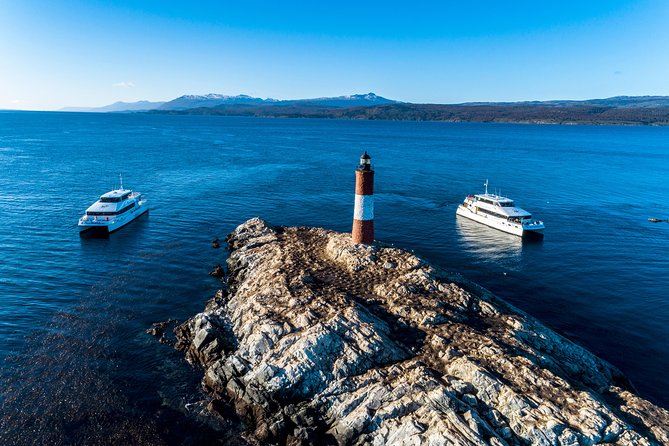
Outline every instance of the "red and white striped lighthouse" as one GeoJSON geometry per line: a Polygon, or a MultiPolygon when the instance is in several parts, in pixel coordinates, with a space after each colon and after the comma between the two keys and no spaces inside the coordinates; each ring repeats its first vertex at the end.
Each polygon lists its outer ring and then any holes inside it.
{"type": "Polygon", "coordinates": [[[352,241],[356,244],[371,244],[374,240],[374,212],[373,189],[374,172],[371,167],[371,157],[365,152],[360,159],[360,164],[356,171],[356,181],[355,200],[354,217],[352,231],[352,241]]]}

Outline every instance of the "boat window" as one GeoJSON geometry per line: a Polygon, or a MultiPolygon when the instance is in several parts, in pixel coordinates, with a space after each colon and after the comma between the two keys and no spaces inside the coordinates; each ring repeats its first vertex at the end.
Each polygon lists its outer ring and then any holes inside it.
{"type": "Polygon", "coordinates": [[[130,210],[135,206],[135,202],[134,202],[129,205],[125,207],[119,211],[118,210],[117,214],[121,214],[126,212],[130,210]]]}
{"type": "Polygon", "coordinates": [[[135,206],[135,202],[133,202],[133,203],[125,207],[117,212],[102,212],[92,211],[86,212],[86,215],[91,216],[113,216],[117,215],[122,214],[130,210],[135,206]]]}
{"type": "Polygon", "coordinates": [[[122,198],[120,197],[101,197],[100,200],[102,202],[118,202],[122,201],[122,198]]]}
{"type": "Polygon", "coordinates": [[[500,205],[502,207],[513,207],[514,205],[515,204],[511,201],[512,202],[501,202],[500,205]]]}
{"type": "Polygon", "coordinates": [[[119,197],[100,197],[100,201],[103,202],[120,202],[130,197],[131,193],[132,192],[128,192],[119,197]]]}
{"type": "Polygon", "coordinates": [[[506,220],[507,218],[507,216],[482,208],[479,207],[478,210],[479,213],[483,213],[486,214],[499,218],[506,220]]]}

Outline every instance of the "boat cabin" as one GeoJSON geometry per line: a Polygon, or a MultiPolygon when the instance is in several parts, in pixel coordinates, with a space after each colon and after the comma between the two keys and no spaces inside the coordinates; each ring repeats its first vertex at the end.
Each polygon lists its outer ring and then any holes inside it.
{"type": "Polygon", "coordinates": [[[532,216],[524,210],[516,207],[514,201],[508,198],[491,194],[478,194],[474,196],[476,208],[476,212],[490,215],[497,218],[505,220],[511,223],[522,223],[531,220],[532,216]],[[484,204],[484,206],[479,205],[484,204]]]}
{"type": "Polygon", "coordinates": [[[495,206],[504,207],[514,207],[514,203],[511,199],[504,197],[493,195],[485,194],[487,195],[475,195],[476,200],[482,202],[495,206]]]}
{"type": "Polygon", "coordinates": [[[120,202],[130,197],[132,191],[124,190],[114,190],[103,194],[100,198],[100,202],[110,203],[111,202],[120,202]]]}
{"type": "Polygon", "coordinates": [[[103,194],[98,201],[89,207],[86,211],[86,215],[91,216],[98,217],[102,216],[109,217],[117,216],[131,210],[137,206],[138,197],[137,193],[133,196],[132,190],[119,189],[103,194]]]}

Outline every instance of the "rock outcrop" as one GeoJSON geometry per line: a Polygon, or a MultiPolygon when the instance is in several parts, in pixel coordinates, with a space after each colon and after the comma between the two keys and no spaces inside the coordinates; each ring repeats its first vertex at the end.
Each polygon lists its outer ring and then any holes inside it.
{"type": "Polygon", "coordinates": [[[259,219],[252,219],[237,228],[227,239],[231,250],[228,262],[228,289],[221,290],[205,310],[177,328],[177,347],[186,352],[188,360],[204,368],[203,386],[215,399],[231,402],[238,413],[248,418],[259,441],[283,444],[316,444],[545,445],[580,445],[603,444],[636,445],[669,444],[669,413],[636,395],[623,375],[616,368],[483,289],[456,276],[449,275],[408,252],[390,247],[351,245],[350,235],[314,228],[274,227],[259,219]]]}

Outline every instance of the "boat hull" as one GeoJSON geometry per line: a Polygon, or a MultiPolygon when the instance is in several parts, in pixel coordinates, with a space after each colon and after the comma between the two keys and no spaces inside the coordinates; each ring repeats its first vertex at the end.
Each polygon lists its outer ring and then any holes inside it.
{"type": "Polygon", "coordinates": [[[96,234],[105,235],[110,234],[124,227],[149,211],[148,205],[142,204],[135,209],[126,213],[128,215],[124,215],[121,217],[117,217],[111,220],[104,220],[79,222],[78,226],[81,234],[85,233],[90,234],[96,234]]]}
{"type": "Polygon", "coordinates": [[[544,228],[543,224],[528,225],[524,225],[513,223],[471,210],[471,206],[466,207],[461,204],[458,207],[456,214],[462,217],[470,219],[495,229],[521,237],[530,238],[539,238],[543,237],[543,232],[544,228]]]}

